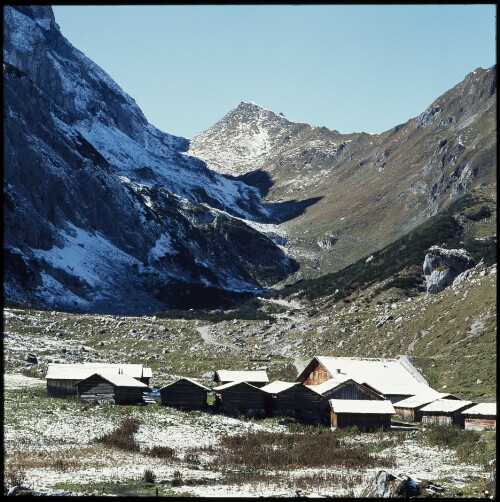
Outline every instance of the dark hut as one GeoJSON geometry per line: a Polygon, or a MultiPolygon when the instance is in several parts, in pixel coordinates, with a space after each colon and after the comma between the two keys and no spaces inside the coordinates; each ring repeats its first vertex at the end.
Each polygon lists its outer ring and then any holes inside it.
{"type": "Polygon", "coordinates": [[[321,397],[315,391],[300,383],[292,382],[275,381],[261,388],[267,393],[267,413],[272,416],[287,416],[296,418],[300,422],[315,424],[320,424],[320,419],[319,408],[321,397]]]}
{"type": "Polygon", "coordinates": [[[266,415],[266,399],[267,393],[260,388],[254,386],[246,382],[231,382],[212,389],[216,396],[215,405],[216,411],[222,413],[233,416],[261,417],[266,415]]]}
{"type": "Polygon", "coordinates": [[[161,405],[173,407],[185,410],[203,410],[208,408],[207,397],[210,390],[209,388],[194,380],[186,377],[184,377],[167,385],[160,389],[161,401],[161,405]]]}
{"type": "Polygon", "coordinates": [[[144,404],[143,393],[148,390],[148,386],[132,377],[126,375],[107,373],[95,373],[88,377],[76,383],[75,385],[77,396],[83,399],[98,400],[109,400],[119,404],[144,404]]]}

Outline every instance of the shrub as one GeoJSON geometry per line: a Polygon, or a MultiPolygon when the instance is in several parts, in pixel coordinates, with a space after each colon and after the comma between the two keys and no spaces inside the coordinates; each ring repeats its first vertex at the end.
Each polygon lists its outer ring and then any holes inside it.
{"type": "Polygon", "coordinates": [[[135,432],[137,432],[140,424],[138,420],[130,418],[126,418],[116,430],[110,433],[104,435],[96,439],[95,442],[104,444],[107,446],[127,451],[136,452],[140,450],[139,444],[135,440],[133,436],[135,432]]]}
{"type": "Polygon", "coordinates": [[[174,472],[174,478],[172,482],[172,486],[180,486],[183,484],[182,475],[180,471],[176,470],[174,472]]]}
{"type": "Polygon", "coordinates": [[[156,479],[156,475],[154,473],[151,469],[145,469],[142,478],[142,480],[147,483],[155,483],[156,479]]]}
{"type": "Polygon", "coordinates": [[[154,457],[163,458],[173,458],[175,455],[175,451],[173,448],[165,446],[159,446],[155,445],[150,449],[146,451],[147,454],[154,457]]]}

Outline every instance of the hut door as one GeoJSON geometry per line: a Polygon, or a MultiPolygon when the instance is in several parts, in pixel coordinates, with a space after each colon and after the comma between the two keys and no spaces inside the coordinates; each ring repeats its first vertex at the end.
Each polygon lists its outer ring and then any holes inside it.
{"type": "Polygon", "coordinates": [[[331,415],[331,428],[337,428],[337,414],[335,412],[331,412],[330,417],[331,415]]]}

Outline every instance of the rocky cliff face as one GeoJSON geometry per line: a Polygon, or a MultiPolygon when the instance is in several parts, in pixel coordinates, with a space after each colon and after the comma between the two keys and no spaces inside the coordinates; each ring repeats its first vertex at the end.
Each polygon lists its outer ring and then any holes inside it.
{"type": "Polygon", "coordinates": [[[118,312],[142,312],[178,305],[217,306],[231,293],[253,292],[284,278],[296,265],[269,239],[247,224],[249,220],[265,221],[272,216],[273,208],[261,206],[258,191],[242,182],[209,170],[204,162],[186,153],[189,143],[186,139],[161,132],[148,122],[134,101],[101,69],[70,44],[60,32],[50,7],[40,6],[4,7],[4,241],[5,271],[4,290],[6,297],[55,308],[118,312]]]}

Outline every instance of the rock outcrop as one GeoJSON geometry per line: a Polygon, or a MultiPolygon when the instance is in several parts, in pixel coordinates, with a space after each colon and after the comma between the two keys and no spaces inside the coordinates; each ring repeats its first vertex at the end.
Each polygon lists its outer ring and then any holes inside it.
{"type": "Polygon", "coordinates": [[[453,249],[449,250],[436,246],[432,246],[429,250],[425,257],[423,268],[423,272],[426,279],[426,284],[427,292],[433,294],[441,292],[447,287],[453,284],[454,280],[467,270],[475,266],[475,262],[464,249],[453,249]]]}

